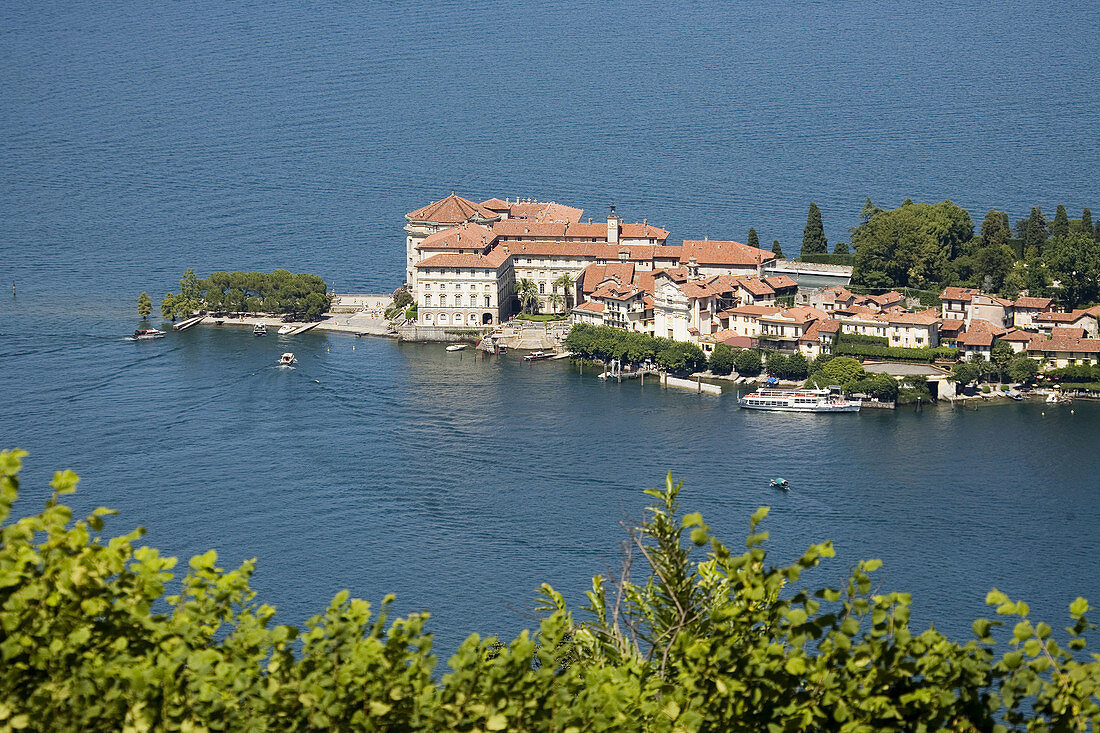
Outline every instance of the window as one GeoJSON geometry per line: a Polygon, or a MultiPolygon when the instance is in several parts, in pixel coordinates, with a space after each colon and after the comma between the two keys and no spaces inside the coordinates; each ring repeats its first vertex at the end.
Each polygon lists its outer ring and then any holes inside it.
{"type": "Polygon", "coordinates": [[[544,283],[540,283],[539,286],[539,291],[540,295],[545,294],[545,288],[546,284],[544,283]]]}
{"type": "Polygon", "coordinates": [[[424,306],[426,307],[430,307],[431,305],[431,295],[425,295],[424,298],[424,306]]]}
{"type": "Polygon", "coordinates": [[[444,294],[440,294],[439,299],[439,303],[441,307],[446,306],[447,302],[447,296],[444,294]]]}
{"type": "Polygon", "coordinates": [[[487,296],[484,296],[484,303],[485,307],[490,307],[491,305],[491,298],[489,295],[485,295],[487,296]]]}

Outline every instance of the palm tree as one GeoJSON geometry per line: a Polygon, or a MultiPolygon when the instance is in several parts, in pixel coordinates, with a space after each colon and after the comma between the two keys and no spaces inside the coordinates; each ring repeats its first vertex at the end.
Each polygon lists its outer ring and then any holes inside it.
{"type": "Polygon", "coordinates": [[[555,288],[561,288],[564,294],[566,305],[571,306],[570,292],[574,282],[572,278],[568,273],[564,273],[552,283],[555,288]]]}
{"type": "Polygon", "coordinates": [[[537,284],[532,280],[528,278],[522,278],[515,283],[514,288],[521,306],[522,311],[526,313],[532,313],[536,312],[540,297],[537,284]]]}
{"type": "Polygon", "coordinates": [[[550,294],[547,298],[548,303],[552,306],[555,312],[557,312],[559,308],[565,304],[566,299],[562,294],[555,291],[550,294]]]}

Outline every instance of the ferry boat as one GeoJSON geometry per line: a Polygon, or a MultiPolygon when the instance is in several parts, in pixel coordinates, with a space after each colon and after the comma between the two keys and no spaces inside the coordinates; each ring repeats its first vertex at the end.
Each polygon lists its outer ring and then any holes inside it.
{"type": "Polygon", "coordinates": [[[255,326],[253,332],[255,336],[267,336],[267,328],[265,324],[261,323],[256,325],[255,326]]]}
{"type": "Polygon", "coordinates": [[[857,398],[846,397],[839,386],[833,386],[826,389],[808,389],[796,390],[762,389],[746,395],[738,401],[739,406],[747,409],[802,412],[858,412],[862,402],[857,398]]]}
{"type": "Polygon", "coordinates": [[[149,340],[163,338],[166,333],[154,328],[150,328],[148,329],[137,329],[129,339],[135,341],[142,340],[149,340]]]}

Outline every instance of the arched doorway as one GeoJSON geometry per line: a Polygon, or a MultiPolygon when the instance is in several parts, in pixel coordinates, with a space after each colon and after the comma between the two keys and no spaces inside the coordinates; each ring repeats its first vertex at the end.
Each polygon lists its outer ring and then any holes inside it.
{"type": "Polygon", "coordinates": [[[483,325],[493,325],[493,317],[492,313],[487,312],[482,314],[482,321],[481,321],[483,325]]]}

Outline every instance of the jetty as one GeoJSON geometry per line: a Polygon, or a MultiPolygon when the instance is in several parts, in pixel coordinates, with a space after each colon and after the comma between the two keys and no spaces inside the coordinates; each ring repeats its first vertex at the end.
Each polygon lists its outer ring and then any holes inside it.
{"type": "Polygon", "coordinates": [[[290,336],[295,336],[309,331],[321,325],[321,322],[311,322],[298,326],[285,335],[290,336]]]}
{"type": "Polygon", "coordinates": [[[204,315],[201,315],[192,317],[180,322],[173,327],[176,332],[184,331],[202,322],[207,317],[204,315]]]}

